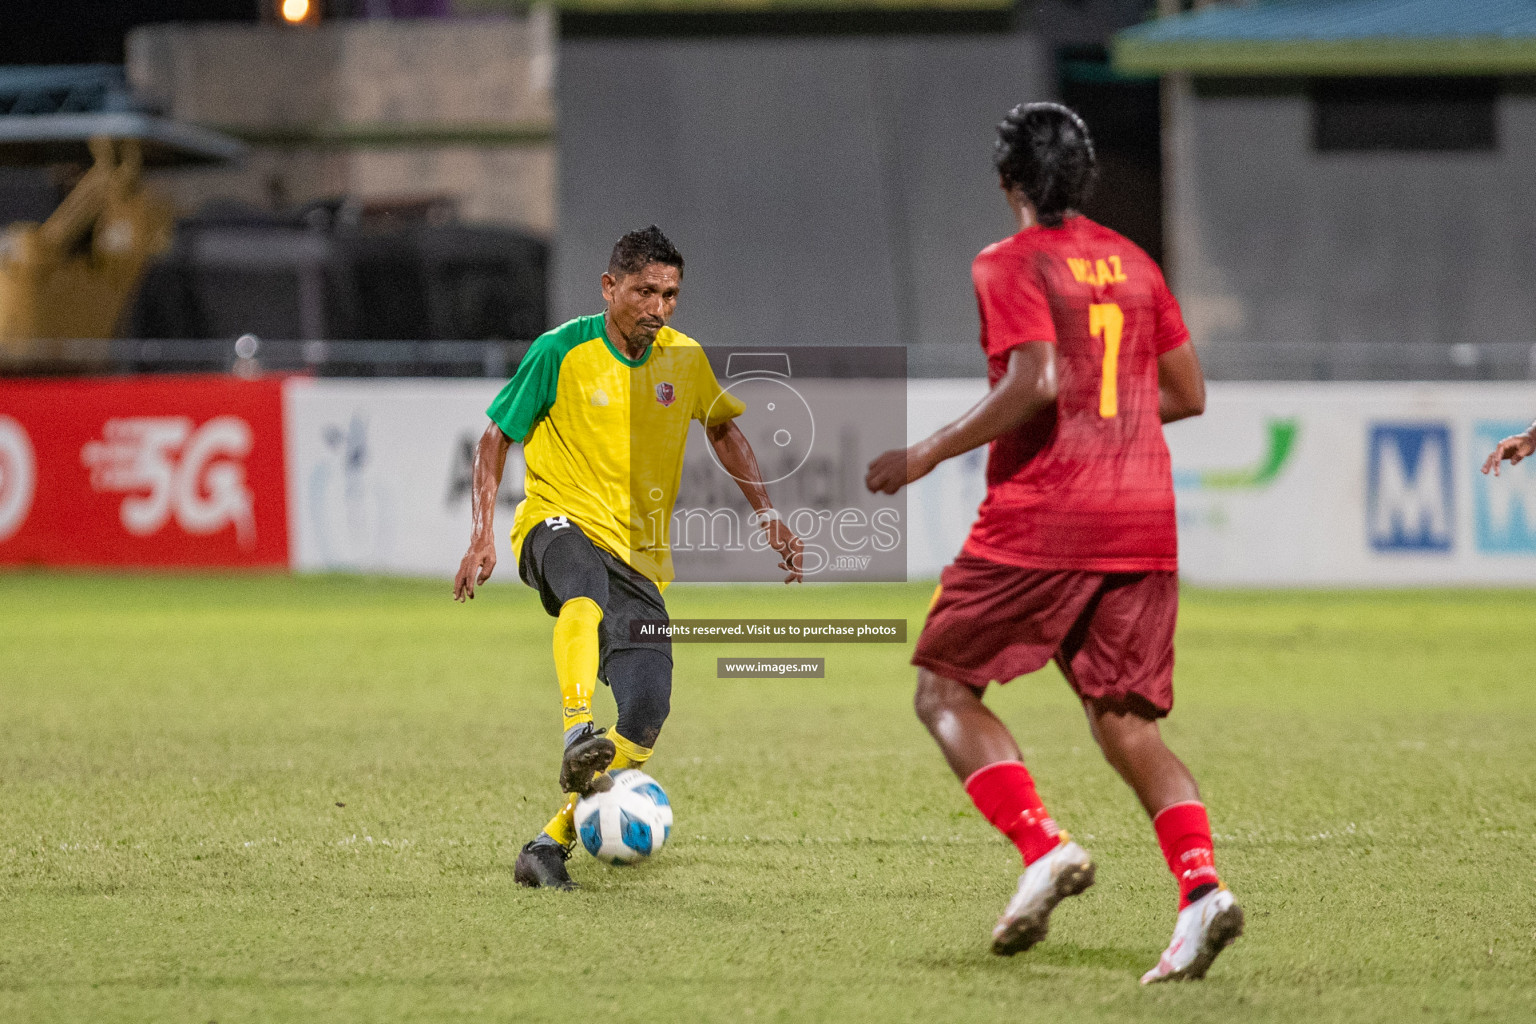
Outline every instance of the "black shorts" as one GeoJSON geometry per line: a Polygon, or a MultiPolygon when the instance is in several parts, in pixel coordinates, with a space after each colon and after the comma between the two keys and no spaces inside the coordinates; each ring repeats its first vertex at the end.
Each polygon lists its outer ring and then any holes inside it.
{"type": "Polygon", "coordinates": [[[631,640],[629,622],[639,619],[668,621],[668,614],[658,585],[615,556],[592,543],[577,525],[562,517],[552,517],[534,527],[525,538],[519,560],[519,576],[529,586],[537,590],[547,614],[558,617],[563,603],[577,597],[588,597],[602,609],[599,677],[608,684],[606,669],[611,654],[626,649],[656,650],[672,661],[670,639],[653,642],[631,640]]]}

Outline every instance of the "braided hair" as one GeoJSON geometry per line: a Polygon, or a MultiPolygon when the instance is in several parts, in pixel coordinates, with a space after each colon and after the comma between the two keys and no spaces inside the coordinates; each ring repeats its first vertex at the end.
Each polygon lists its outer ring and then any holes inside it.
{"type": "Polygon", "coordinates": [[[1040,102],[1016,105],[996,127],[998,138],[994,153],[994,164],[1006,188],[1020,187],[1035,208],[1039,222],[1046,227],[1060,227],[1067,210],[1079,210],[1088,199],[1096,176],[1097,158],[1086,124],[1073,110],[1056,103],[1040,102]]]}

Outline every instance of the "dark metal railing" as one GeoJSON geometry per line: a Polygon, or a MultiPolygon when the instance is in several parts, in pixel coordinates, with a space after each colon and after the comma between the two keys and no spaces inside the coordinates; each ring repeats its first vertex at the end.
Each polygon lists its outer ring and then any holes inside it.
{"type": "Polygon", "coordinates": [[[390,376],[509,377],[531,343],[526,341],[445,341],[265,340],[246,335],[236,339],[182,340],[107,340],[89,339],[33,342],[21,348],[0,349],[0,374],[21,375],[172,373],[230,373],[251,376],[264,372],[306,372],[321,376],[368,377],[390,376]]]}
{"type": "MultiPolygon", "coordinates": [[[[162,373],[230,373],[253,376],[263,372],[299,372],[338,377],[507,377],[515,370],[530,341],[301,341],[256,339],[248,335],[235,339],[181,340],[97,340],[41,341],[0,347],[0,376],[162,373]]],[[[1536,345],[1524,342],[1468,344],[1410,343],[1399,344],[1282,342],[1269,345],[1237,344],[1203,346],[1199,352],[1208,376],[1215,380],[1336,381],[1536,380],[1536,345]]],[[[980,377],[985,362],[974,344],[917,344],[906,349],[905,365],[893,371],[914,378],[980,377]]],[[[846,366],[848,349],[840,348],[841,360],[816,359],[816,349],[807,347],[796,374],[838,377],[861,375],[857,367],[846,366]]]]}

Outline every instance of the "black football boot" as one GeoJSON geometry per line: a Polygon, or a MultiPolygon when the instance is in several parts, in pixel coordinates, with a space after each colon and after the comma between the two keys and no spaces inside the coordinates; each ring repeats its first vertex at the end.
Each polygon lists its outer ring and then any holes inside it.
{"type": "Polygon", "coordinates": [[[542,833],[538,838],[526,844],[520,852],[514,867],[514,880],[521,886],[533,888],[549,888],[566,891],[578,889],[578,884],[571,879],[565,866],[571,852],[542,833]]]}
{"type": "Polygon", "coordinates": [[[575,793],[582,796],[611,788],[612,782],[605,773],[616,753],[615,743],[603,734],[606,730],[596,729],[588,724],[566,744],[559,773],[559,784],[561,793],[575,793]]]}

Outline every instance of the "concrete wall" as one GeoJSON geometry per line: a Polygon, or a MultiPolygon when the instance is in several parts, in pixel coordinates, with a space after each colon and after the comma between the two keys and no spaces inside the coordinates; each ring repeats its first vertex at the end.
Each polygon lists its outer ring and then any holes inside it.
{"type": "Polygon", "coordinates": [[[128,77],[137,92],[176,118],[224,129],[252,141],[251,157],[239,168],[177,171],[159,176],[182,207],[191,209],[214,197],[233,196],[262,206],[347,194],[366,200],[445,196],[456,200],[465,219],[510,224],[548,235],[555,231],[554,22],[541,7],[528,18],[331,22],[312,29],[217,23],[159,25],[135,30],[128,38],[128,77]]]}
{"type": "Polygon", "coordinates": [[[1536,96],[1507,92],[1498,102],[1499,149],[1488,153],[1319,153],[1312,146],[1311,102],[1301,88],[1235,95],[1176,82],[1167,141],[1168,229],[1174,284],[1207,365],[1217,376],[1260,378],[1306,376],[1401,377],[1526,375],[1536,331],[1536,129],[1536,96]]]}
{"type": "Polygon", "coordinates": [[[623,231],[655,222],[679,245],[689,263],[676,325],[707,342],[738,344],[833,343],[911,343],[913,363],[967,374],[981,369],[969,265],[977,250],[1013,230],[990,164],[993,126],[1013,103],[1053,95],[1054,66],[1043,44],[1029,35],[908,38],[564,40],[560,48],[560,221],[553,298],[557,318],[593,311],[601,304],[598,282],[613,243],[623,231]]]}

